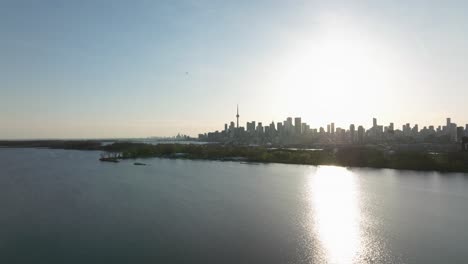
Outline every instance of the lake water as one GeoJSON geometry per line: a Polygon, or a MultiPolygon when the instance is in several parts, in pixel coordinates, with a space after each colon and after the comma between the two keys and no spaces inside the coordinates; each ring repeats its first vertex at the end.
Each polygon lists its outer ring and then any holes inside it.
{"type": "Polygon", "coordinates": [[[230,162],[154,159],[140,160],[149,166],[133,166],[134,159],[115,164],[98,162],[99,152],[38,149],[0,149],[0,263],[468,263],[468,175],[369,169],[349,169],[340,167],[269,164],[255,165],[230,162]]]}

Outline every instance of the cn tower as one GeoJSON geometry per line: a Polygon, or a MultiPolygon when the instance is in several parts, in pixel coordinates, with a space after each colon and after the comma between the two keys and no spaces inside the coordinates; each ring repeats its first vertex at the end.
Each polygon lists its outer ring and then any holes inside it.
{"type": "Polygon", "coordinates": [[[237,116],[236,114],[237,122],[237,128],[239,128],[239,112],[238,103],[237,105],[237,116]]]}

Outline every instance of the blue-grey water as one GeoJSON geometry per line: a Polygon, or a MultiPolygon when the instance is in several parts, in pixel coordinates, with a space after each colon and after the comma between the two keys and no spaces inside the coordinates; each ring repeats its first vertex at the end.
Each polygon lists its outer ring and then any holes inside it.
{"type": "Polygon", "coordinates": [[[149,166],[133,166],[133,159],[116,164],[98,162],[99,152],[38,149],[0,149],[0,263],[468,263],[468,175],[404,171],[273,164],[254,165],[229,162],[153,159],[141,160],[149,166]]]}

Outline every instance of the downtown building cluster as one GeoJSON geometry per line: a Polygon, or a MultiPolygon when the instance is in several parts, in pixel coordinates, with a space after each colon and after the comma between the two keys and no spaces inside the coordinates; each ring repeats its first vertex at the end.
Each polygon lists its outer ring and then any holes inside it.
{"type": "Polygon", "coordinates": [[[400,129],[395,128],[394,123],[389,123],[387,126],[379,125],[376,118],[373,118],[373,126],[367,129],[360,125],[356,127],[353,123],[347,128],[335,127],[335,123],[330,123],[326,127],[312,128],[299,117],[293,118],[289,117],[282,122],[272,122],[264,125],[262,122],[251,121],[246,123],[245,127],[239,126],[239,112],[236,113],[237,122],[232,122],[224,125],[224,129],[220,131],[211,132],[199,135],[199,140],[210,142],[230,143],[237,144],[280,145],[297,144],[356,144],[379,143],[456,143],[462,142],[462,138],[468,136],[468,124],[463,127],[453,123],[450,118],[446,118],[446,123],[437,127],[433,126],[425,126],[421,128],[416,124],[412,125],[408,123],[403,125],[400,129]]]}

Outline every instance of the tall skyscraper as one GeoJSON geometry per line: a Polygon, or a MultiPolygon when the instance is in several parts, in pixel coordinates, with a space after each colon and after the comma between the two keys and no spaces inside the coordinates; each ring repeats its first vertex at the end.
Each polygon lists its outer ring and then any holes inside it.
{"type": "Polygon", "coordinates": [[[262,125],[262,122],[258,122],[257,129],[257,133],[262,134],[264,131],[264,129],[262,125]]]}
{"type": "Polygon", "coordinates": [[[350,133],[350,142],[353,143],[354,143],[355,139],[355,125],[353,124],[351,124],[349,129],[350,133]]]}
{"type": "Polygon", "coordinates": [[[448,129],[450,139],[452,142],[456,142],[457,140],[457,127],[455,123],[450,123],[450,125],[448,129]]]}
{"type": "Polygon", "coordinates": [[[408,136],[409,135],[410,135],[411,132],[410,123],[407,123],[404,127],[404,131],[403,129],[404,135],[408,136]]]}
{"type": "Polygon", "coordinates": [[[292,117],[288,117],[285,124],[285,129],[287,133],[292,133],[293,131],[293,126],[292,117]]]}
{"type": "Polygon", "coordinates": [[[269,127],[270,127],[270,131],[272,132],[276,131],[275,127],[275,123],[272,121],[269,127]]]}
{"type": "Polygon", "coordinates": [[[277,129],[278,133],[283,133],[283,123],[282,122],[278,122],[277,125],[277,129]]]}
{"type": "Polygon", "coordinates": [[[462,139],[464,135],[464,128],[461,126],[456,128],[457,132],[456,135],[457,133],[457,142],[461,142],[462,139]]]}
{"type": "Polygon", "coordinates": [[[308,133],[309,131],[309,127],[310,129],[309,125],[305,124],[307,123],[302,123],[302,127],[301,125],[302,128],[301,133],[304,134],[308,133]]]}
{"type": "Polygon", "coordinates": [[[330,128],[331,130],[331,134],[334,134],[335,132],[335,124],[333,123],[331,123],[330,128]]]}
{"type": "Polygon", "coordinates": [[[300,117],[296,117],[294,120],[295,133],[299,135],[300,133],[301,135],[302,129],[302,124],[301,119],[300,117]]]}
{"type": "Polygon", "coordinates": [[[252,127],[252,123],[251,122],[247,122],[246,128],[247,132],[251,133],[252,132],[255,130],[255,127],[252,127]]]}
{"type": "Polygon", "coordinates": [[[237,112],[236,116],[237,120],[237,128],[239,128],[239,109],[237,104],[237,112]]]}
{"type": "Polygon", "coordinates": [[[365,131],[363,127],[364,126],[359,126],[358,129],[357,133],[358,139],[358,141],[361,145],[364,141],[364,135],[365,131]]]}
{"type": "Polygon", "coordinates": [[[373,127],[377,127],[377,119],[375,118],[373,118],[373,127]]]}

